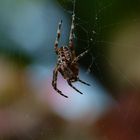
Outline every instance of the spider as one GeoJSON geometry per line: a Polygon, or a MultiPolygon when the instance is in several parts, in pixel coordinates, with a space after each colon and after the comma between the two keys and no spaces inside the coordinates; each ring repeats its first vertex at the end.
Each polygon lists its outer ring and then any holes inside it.
{"type": "Polygon", "coordinates": [[[89,50],[87,50],[76,57],[75,51],[74,48],[74,25],[75,15],[73,12],[72,16],[72,20],[69,39],[69,44],[66,46],[64,45],[59,48],[58,47],[59,40],[60,38],[61,32],[60,32],[62,24],[62,20],[60,21],[58,26],[56,40],[55,39],[54,49],[58,57],[57,64],[53,72],[53,76],[52,85],[54,89],[55,90],[61,95],[64,97],[68,98],[68,96],[64,95],[57,87],[57,80],[58,72],[60,72],[64,79],[66,79],[68,84],[75,90],[81,94],[84,94],[81,92],[76,88],[72,85],[72,82],[74,82],[78,81],[89,86],[89,84],[79,79],[78,74],[79,73],[78,60],[85,55],[88,51],[89,50]]]}

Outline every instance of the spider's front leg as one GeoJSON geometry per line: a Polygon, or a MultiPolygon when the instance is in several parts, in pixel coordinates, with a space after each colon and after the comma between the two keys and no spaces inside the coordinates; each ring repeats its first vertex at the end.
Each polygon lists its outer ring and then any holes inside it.
{"type": "Polygon", "coordinates": [[[72,85],[71,81],[67,80],[67,81],[69,85],[70,86],[75,90],[81,94],[84,94],[72,85]]]}
{"type": "Polygon", "coordinates": [[[86,85],[90,86],[91,85],[87,83],[78,78],[77,81],[78,81],[86,85]]]}
{"type": "Polygon", "coordinates": [[[55,90],[61,95],[66,98],[68,98],[68,96],[64,95],[57,87],[57,81],[58,71],[58,67],[56,67],[53,72],[53,76],[52,85],[55,90]]]}

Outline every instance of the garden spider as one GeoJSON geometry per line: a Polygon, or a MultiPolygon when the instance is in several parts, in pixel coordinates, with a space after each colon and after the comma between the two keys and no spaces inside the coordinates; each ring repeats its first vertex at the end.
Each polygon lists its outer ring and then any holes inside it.
{"type": "Polygon", "coordinates": [[[78,75],[79,71],[78,65],[77,61],[82,57],[89,51],[87,50],[76,57],[75,51],[74,48],[74,25],[75,15],[73,12],[72,17],[72,22],[70,31],[69,44],[68,46],[63,46],[59,48],[58,49],[58,44],[60,37],[60,31],[62,23],[62,19],[59,23],[57,32],[57,36],[55,42],[54,48],[57,55],[58,55],[58,59],[57,64],[53,72],[53,76],[52,85],[55,90],[61,95],[67,98],[69,97],[65,95],[57,88],[57,77],[59,71],[65,80],[66,79],[69,85],[70,86],[75,90],[81,94],[84,94],[81,92],[76,88],[72,85],[72,82],[74,82],[78,81],[89,86],[89,84],[79,79],[78,75]]]}

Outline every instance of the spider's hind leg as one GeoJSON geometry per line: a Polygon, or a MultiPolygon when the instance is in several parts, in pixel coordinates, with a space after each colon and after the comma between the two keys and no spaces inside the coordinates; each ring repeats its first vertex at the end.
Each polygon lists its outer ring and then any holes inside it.
{"type": "Polygon", "coordinates": [[[73,63],[75,63],[81,59],[82,57],[88,53],[88,50],[85,51],[76,57],[72,62],[73,63]]]}
{"type": "Polygon", "coordinates": [[[56,54],[58,54],[58,44],[60,39],[61,33],[62,20],[61,20],[58,25],[57,34],[55,42],[54,47],[56,54]]]}

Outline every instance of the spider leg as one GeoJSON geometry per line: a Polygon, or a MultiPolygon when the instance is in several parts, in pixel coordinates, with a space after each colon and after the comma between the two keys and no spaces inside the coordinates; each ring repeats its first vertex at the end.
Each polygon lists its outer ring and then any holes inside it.
{"type": "Polygon", "coordinates": [[[79,60],[87,53],[88,53],[88,50],[85,51],[76,57],[72,62],[73,63],[75,63],[79,60]]]}
{"type": "Polygon", "coordinates": [[[74,45],[74,24],[75,18],[75,14],[73,12],[72,16],[72,20],[70,32],[69,39],[69,47],[71,51],[73,56],[75,56],[74,45]]]}
{"type": "Polygon", "coordinates": [[[56,67],[53,72],[53,76],[52,85],[55,90],[61,95],[66,98],[68,98],[68,96],[64,95],[57,87],[57,81],[58,71],[58,67],[56,67]]]}
{"type": "Polygon", "coordinates": [[[75,90],[81,94],[83,94],[83,93],[73,86],[71,82],[69,80],[67,81],[69,85],[70,86],[75,90]]]}
{"type": "Polygon", "coordinates": [[[58,54],[58,45],[60,38],[61,32],[60,32],[62,24],[62,20],[61,20],[58,25],[57,34],[55,42],[54,47],[56,54],[58,54]]]}
{"type": "Polygon", "coordinates": [[[87,83],[78,78],[77,80],[82,83],[89,86],[91,85],[87,83]]]}

